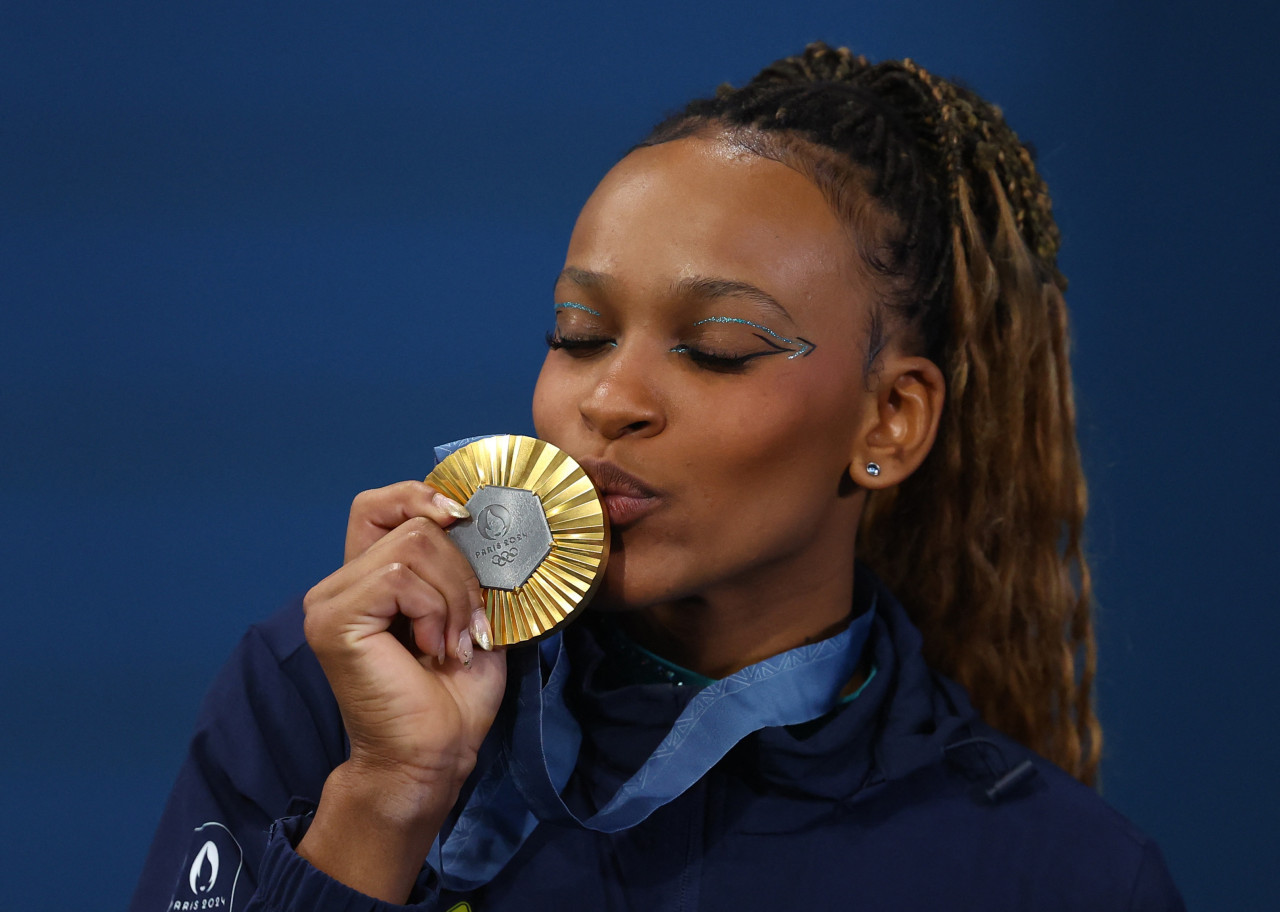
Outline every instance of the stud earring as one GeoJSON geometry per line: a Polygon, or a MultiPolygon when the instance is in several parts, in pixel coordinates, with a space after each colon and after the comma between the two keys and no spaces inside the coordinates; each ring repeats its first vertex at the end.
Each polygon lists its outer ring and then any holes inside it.
{"type": "Polygon", "coordinates": [[[875,477],[879,475],[881,470],[878,464],[874,462],[868,462],[865,469],[868,475],[875,477]]]}

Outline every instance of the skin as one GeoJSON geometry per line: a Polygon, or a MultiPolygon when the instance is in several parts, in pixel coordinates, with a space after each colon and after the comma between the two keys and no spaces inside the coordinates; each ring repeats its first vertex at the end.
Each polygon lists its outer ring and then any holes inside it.
{"type": "MultiPolygon", "coordinates": [[[[937,367],[890,342],[870,379],[861,368],[873,288],[862,275],[845,229],[814,184],[780,163],[750,155],[713,136],[685,139],[632,152],[607,175],[580,214],[556,290],[557,314],[557,337],[575,342],[549,351],[532,403],[538,434],[579,459],[610,461],[659,493],[636,517],[615,528],[609,571],[595,605],[620,611],[633,637],[695,672],[718,676],[840,629],[851,607],[855,535],[867,490],[897,484],[920,464],[934,440],[944,385],[937,367]],[[811,353],[758,356],[732,368],[723,359],[771,350],[751,322],[786,338],[812,340],[811,353]],[[862,471],[872,460],[882,468],[877,478],[862,471]]],[[[307,596],[307,637],[334,688],[351,741],[352,757],[329,776],[312,825],[297,850],[318,868],[371,896],[403,903],[496,715],[506,677],[504,656],[470,650],[479,589],[471,570],[442,531],[453,520],[426,485],[407,482],[361,495],[352,506],[345,564],[307,596]],[[398,615],[410,618],[412,641],[408,646],[391,631],[398,615]]]]}
{"type": "Polygon", "coordinates": [[[661,492],[658,507],[614,537],[614,549],[599,606],[626,609],[629,631],[645,645],[692,670],[718,677],[839,628],[851,606],[854,542],[866,488],[841,486],[851,464],[878,486],[902,476],[889,439],[932,432],[933,394],[942,380],[924,359],[893,358],[898,397],[925,405],[909,430],[886,427],[876,391],[869,390],[861,359],[873,290],[860,273],[843,226],[812,182],[784,165],[740,151],[723,141],[689,139],[635,151],[610,172],[584,207],[571,239],[556,299],[582,305],[557,312],[557,330],[564,338],[605,340],[601,346],[549,352],[535,392],[533,414],[539,435],[575,456],[610,460],[661,492]],[[688,356],[686,348],[741,355],[775,350],[741,320],[761,325],[780,337],[813,339],[817,347],[802,359],[768,354],[727,373],[688,356]],[[739,294],[690,294],[688,285],[713,289],[726,280],[757,287],[784,308],[785,314],[739,294]],[[879,462],[883,473],[874,481],[859,470],[869,461],[879,462]]]}

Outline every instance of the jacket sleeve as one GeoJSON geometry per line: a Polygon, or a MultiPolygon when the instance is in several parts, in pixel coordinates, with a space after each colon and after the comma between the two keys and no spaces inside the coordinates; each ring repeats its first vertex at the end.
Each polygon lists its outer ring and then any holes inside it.
{"type": "Polygon", "coordinates": [[[428,868],[421,876],[408,905],[399,905],[377,900],[336,881],[314,868],[294,851],[294,847],[305,833],[311,815],[280,820],[272,827],[259,869],[260,879],[257,890],[245,908],[245,912],[398,912],[429,912],[437,908],[438,891],[428,868]]]}
{"type": "Polygon", "coordinates": [[[339,712],[320,666],[302,637],[302,611],[300,601],[249,630],[213,683],[201,707],[189,749],[163,813],[130,907],[131,912],[186,912],[191,909],[230,912],[310,910],[317,912],[386,912],[393,909],[430,909],[436,892],[426,875],[414,896],[418,905],[405,907],[381,903],[335,881],[310,866],[292,848],[301,837],[329,772],[345,759],[347,749],[339,712]]]}

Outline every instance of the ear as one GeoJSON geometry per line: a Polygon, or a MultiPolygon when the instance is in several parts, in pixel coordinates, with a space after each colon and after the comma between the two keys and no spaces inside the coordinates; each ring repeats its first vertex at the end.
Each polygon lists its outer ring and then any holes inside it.
{"type": "Polygon", "coordinates": [[[945,380],[940,369],[929,359],[917,356],[886,355],[881,362],[874,378],[874,401],[851,453],[850,475],[859,486],[871,490],[888,488],[900,483],[915,471],[927,456],[936,438],[946,393],[945,380]],[[880,469],[874,476],[866,469],[872,463],[880,469]]]}

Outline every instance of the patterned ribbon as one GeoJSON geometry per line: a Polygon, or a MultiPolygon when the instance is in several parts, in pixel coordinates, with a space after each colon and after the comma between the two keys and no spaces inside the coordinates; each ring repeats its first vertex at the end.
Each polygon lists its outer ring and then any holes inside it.
{"type": "Polygon", "coordinates": [[[707,686],[690,701],[656,750],[599,812],[585,819],[567,806],[560,795],[575,766],[583,734],[562,698],[571,668],[561,634],[554,635],[533,648],[513,650],[509,658],[518,681],[518,697],[510,737],[500,757],[481,778],[444,845],[434,846],[430,862],[447,889],[462,892],[487,884],[507,864],[540,821],[572,825],[611,834],[634,826],[687,790],[744,737],[762,728],[808,723],[833,708],[856,667],[873,619],[874,605],[837,636],[768,658],[707,686]]]}

